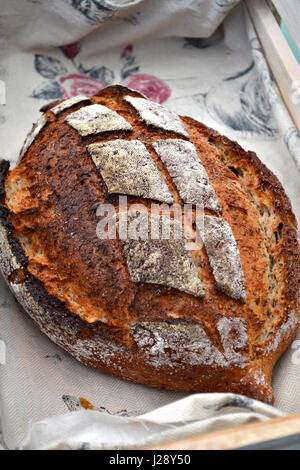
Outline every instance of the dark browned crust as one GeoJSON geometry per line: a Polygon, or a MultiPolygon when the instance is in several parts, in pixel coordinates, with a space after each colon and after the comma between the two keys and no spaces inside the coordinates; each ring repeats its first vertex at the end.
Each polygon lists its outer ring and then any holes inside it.
{"type": "MultiPolygon", "coordinates": [[[[88,366],[95,367],[104,372],[148,385],[165,389],[208,392],[230,392],[243,394],[269,403],[273,403],[273,395],[270,385],[271,371],[276,361],[291,342],[296,332],[297,325],[283,337],[281,344],[258,365],[258,371],[263,366],[266,377],[266,386],[255,384],[251,368],[243,370],[236,367],[227,368],[217,367],[213,370],[204,366],[196,366],[190,367],[186,364],[179,365],[172,373],[166,368],[162,367],[158,369],[149,364],[133,342],[130,347],[124,344],[123,331],[116,327],[106,325],[100,321],[89,323],[70,311],[63,302],[48,293],[42,283],[26,269],[27,259],[22,248],[14,235],[14,229],[10,221],[8,208],[2,205],[0,209],[0,224],[5,231],[9,246],[23,273],[21,283],[28,295],[39,307],[44,312],[44,316],[39,314],[34,306],[24,305],[24,296],[18,295],[17,282],[6,269],[2,259],[0,263],[5,278],[19,300],[39,327],[58,344],[88,366]],[[98,354],[84,354],[77,351],[75,345],[78,340],[83,341],[87,349],[90,342],[93,346],[99,342],[106,343],[108,349],[113,345],[118,346],[114,351],[114,364],[109,364],[98,354]]],[[[265,166],[253,152],[245,152],[239,145],[202,124],[189,118],[183,118],[199,128],[212,145],[220,145],[236,154],[237,158],[244,159],[247,164],[252,165],[259,176],[260,184],[269,188],[272,193],[274,205],[284,221],[283,232],[283,248],[285,263],[285,277],[286,295],[291,301],[292,308],[298,313],[298,299],[300,280],[300,258],[297,240],[297,229],[295,217],[292,211],[290,202],[277,178],[265,166]]],[[[9,166],[9,162],[0,162],[0,195],[4,196],[4,180],[9,166]]],[[[106,93],[111,89],[121,97],[128,93],[136,97],[141,95],[123,87],[108,87],[106,93]]],[[[163,319],[166,324],[186,324],[195,320],[181,319],[163,319]]],[[[54,106],[53,102],[44,109],[47,110],[54,106]]],[[[282,320],[284,324],[288,311],[282,320]]]]}
{"type": "Polygon", "coordinates": [[[5,177],[8,171],[10,166],[10,162],[5,160],[0,160],[0,202],[3,202],[3,199],[5,195],[4,187],[4,183],[5,177]]]}
{"type": "Polygon", "coordinates": [[[22,248],[19,243],[13,235],[13,227],[8,217],[9,211],[7,207],[3,203],[3,199],[5,195],[4,184],[5,176],[8,171],[10,166],[10,162],[5,160],[0,160],[0,203],[1,201],[0,208],[0,223],[5,230],[9,241],[11,250],[13,254],[16,258],[19,264],[26,268],[27,264],[27,259],[22,248]]]}

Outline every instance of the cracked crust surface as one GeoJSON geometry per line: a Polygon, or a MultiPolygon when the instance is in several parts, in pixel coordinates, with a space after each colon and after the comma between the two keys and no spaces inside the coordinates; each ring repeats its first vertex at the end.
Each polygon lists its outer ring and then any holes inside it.
{"type": "MultiPolygon", "coordinates": [[[[205,169],[222,208],[222,217],[230,226],[238,247],[245,280],[246,302],[242,303],[217,290],[208,257],[204,248],[190,252],[206,295],[202,299],[163,285],[132,282],[120,240],[99,240],[96,235],[98,204],[108,202],[117,205],[117,197],[107,193],[105,184],[87,151],[87,145],[118,139],[139,139],[146,147],[176,202],[182,204],[180,196],[162,161],[151,146],[156,140],[180,138],[180,134],[146,125],[131,105],[124,100],[124,96],[142,97],[138,93],[116,86],[103,90],[90,99],[93,104],[99,104],[117,112],[132,126],[132,132],[121,130],[83,138],[64,121],[67,116],[84,105],[79,103],[55,116],[49,107],[44,108],[47,123],[23,155],[17,167],[9,172],[7,161],[1,164],[0,176],[2,204],[0,211],[1,269],[11,289],[32,318],[49,337],[84,363],[116,376],[157,387],[176,390],[241,393],[272,404],[273,395],[270,383],[273,366],[293,338],[297,328],[299,311],[299,272],[300,264],[296,223],[289,201],[276,177],[261,163],[254,153],[244,151],[240,146],[190,118],[183,117],[182,121],[205,169]],[[210,353],[212,362],[207,362],[210,353]]],[[[128,203],[141,203],[141,198],[128,195],[128,203]]],[[[149,207],[152,200],[142,200],[149,207]]]]}

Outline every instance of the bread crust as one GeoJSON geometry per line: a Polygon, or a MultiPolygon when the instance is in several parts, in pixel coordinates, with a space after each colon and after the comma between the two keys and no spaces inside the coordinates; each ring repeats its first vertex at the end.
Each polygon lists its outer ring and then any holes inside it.
{"type": "MultiPolygon", "coordinates": [[[[182,117],[183,122],[201,136],[201,146],[221,162],[230,158],[230,164],[224,163],[227,168],[247,168],[246,174],[233,176],[235,183],[253,189],[253,197],[260,191],[264,199],[266,192],[281,226],[280,240],[274,247],[280,247],[280,262],[284,264],[282,288],[284,299],[277,318],[266,321],[267,341],[257,340],[263,328],[263,318],[255,315],[235,301],[229,302],[222,293],[214,292],[213,308],[205,307],[198,315],[186,313],[189,309],[197,311],[202,300],[195,300],[187,294],[168,292],[159,286],[138,286],[132,294],[122,252],[116,244],[106,256],[116,256],[116,261],[122,268],[115,279],[108,279],[108,285],[115,283],[120,291],[116,297],[120,303],[114,303],[113,321],[107,322],[105,318],[92,321],[77,314],[58,295],[52,295],[46,280],[38,279],[20,241],[20,233],[24,234],[24,224],[30,217],[30,209],[18,216],[11,209],[8,163],[3,161],[0,166],[0,193],[2,200],[0,211],[0,265],[5,279],[18,300],[41,330],[57,344],[62,347],[83,363],[110,374],[143,384],[164,389],[199,392],[229,392],[242,394],[271,404],[274,398],[270,383],[273,366],[295,335],[298,326],[299,304],[299,252],[296,222],[290,203],[279,181],[260,161],[253,152],[246,152],[236,143],[190,118],[182,117]],[[183,308],[184,314],[171,316],[157,313],[160,307],[178,302],[183,308]],[[222,334],[234,325],[233,331],[238,321],[240,341],[226,344],[222,339],[222,334]],[[239,312],[235,315],[222,315],[223,305],[234,306],[239,312]],[[247,323],[249,342],[243,340],[243,322],[247,323]],[[152,309],[151,301],[158,297],[162,299],[159,307],[152,309]],[[257,179],[255,191],[248,183],[247,178],[257,179]],[[198,346],[197,341],[202,343],[202,353],[198,354],[198,346]],[[126,310],[122,318],[114,313],[126,310]],[[127,288],[127,295],[119,294],[127,288]],[[219,310],[216,301],[223,304],[219,310]],[[229,323],[224,324],[224,319],[229,318],[229,323]]],[[[130,113],[132,123],[145,133],[128,104],[119,105],[125,93],[138,97],[142,95],[122,87],[108,87],[93,98],[97,102],[114,97],[118,111],[130,113]]],[[[91,174],[90,160],[86,158],[82,163],[81,174],[87,173],[90,189],[98,183],[96,172],[91,174]]],[[[73,138],[73,131],[67,131],[60,126],[61,140],[73,138]]],[[[26,163],[38,149],[30,148],[20,162],[26,163]]],[[[39,148],[43,150],[45,134],[50,131],[47,123],[40,138],[39,148]]],[[[155,129],[146,129],[150,137],[166,135],[155,129]]],[[[53,127],[50,104],[45,110],[49,125],[53,127]]],[[[96,139],[87,138],[79,144],[82,148],[96,139]]],[[[49,207],[49,201],[43,199],[44,211],[49,207]]],[[[211,274],[207,268],[207,283],[211,283],[211,274]]],[[[105,195],[104,200],[114,201],[114,197],[105,195]]],[[[209,176],[213,181],[213,172],[208,165],[209,176]]],[[[76,211],[69,210],[68,215],[76,215],[76,211]]],[[[173,184],[165,178],[171,188],[173,184]]],[[[79,193],[77,203],[82,200],[79,193]]]]}

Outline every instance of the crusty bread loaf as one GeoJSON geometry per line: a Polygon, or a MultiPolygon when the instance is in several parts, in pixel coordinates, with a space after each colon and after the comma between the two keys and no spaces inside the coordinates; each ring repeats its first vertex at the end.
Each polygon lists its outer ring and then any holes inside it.
{"type": "MultiPolygon", "coordinates": [[[[299,311],[299,253],[296,224],[289,201],[277,179],[252,152],[246,152],[237,144],[190,118],[180,117],[136,92],[120,86],[112,86],[91,97],[78,97],[44,106],[42,117],[25,141],[17,167],[9,171],[7,162],[2,161],[0,175],[2,205],[0,209],[1,270],[16,297],[43,332],[82,362],[99,370],[140,383],[165,389],[204,392],[234,392],[272,403],[271,375],[274,364],[293,338],[297,328],[299,311]],[[174,231],[183,227],[173,212],[167,215],[168,206],[175,204],[183,211],[185,204],[193,205],[192,227],[198,229],[204,244],[189,249],[187,238],[151,239],[148,235],[134,239],[120,235],[121,210],[119,204],[119,195],[127,195],[127,205],[139,204],[149,210],[155,201],[156,209],[151,217],[158,227],[168,218],[174,231]],[[102,239],[97,232],[99,219],[98,206],[107,203],[116,208],[114,222],[117,235],[115,239],[102,239]],[[204,217],[198,216],[194,208],[198,204],[204,208],[204,217]]],[[[127,216],[132,221],[139,212],[127,216]]]]}

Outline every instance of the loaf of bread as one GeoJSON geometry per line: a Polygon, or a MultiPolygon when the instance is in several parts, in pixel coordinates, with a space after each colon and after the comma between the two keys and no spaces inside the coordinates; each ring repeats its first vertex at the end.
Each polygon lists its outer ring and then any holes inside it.
{"type": "Polygon", "coordinates": [[[299,315],[299,270],[300,262],[296,222],[289,201],[276,177],[264,166],[253,152],[246,152],[236,143],[188,117],[181,117],[132,90],[116,85],[105,89],[92,97],[79,96],[42,107],[43,114],[26,139],[17,166],[10,171],[7,161],[1,161],[0,260],[2,272],[14,294],[34,321],[47,336],[83,363],[115,376],[163,389],[197,392],[234,392],[272,404],[271,377],[273,366],[295,336],[299,315]]]}

